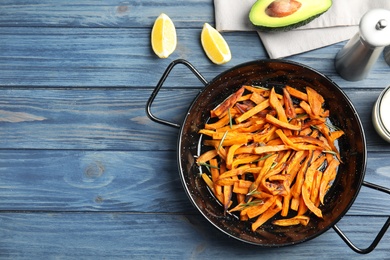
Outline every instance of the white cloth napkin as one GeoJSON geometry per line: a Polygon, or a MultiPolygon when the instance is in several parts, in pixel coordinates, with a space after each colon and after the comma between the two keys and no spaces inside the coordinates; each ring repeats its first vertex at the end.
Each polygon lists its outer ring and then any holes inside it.
{"type": "MultiPolygon", "coordinates": [[[[259,35],[270,58],[281,58],[304,52],[326,46],[349,39],[359,31],[358,27],[361,17],[369,10],[376,8],[390,9],[390,0],[333,0],[333,5],[328,11],[308,24],[291,31],[285,32],[258,32],[259,35]]],[[[248,17],[251,7],[256,0],[214,0],[216,29],[220,31],[252,31],[257,29],[250,22],[248,17]]]]}

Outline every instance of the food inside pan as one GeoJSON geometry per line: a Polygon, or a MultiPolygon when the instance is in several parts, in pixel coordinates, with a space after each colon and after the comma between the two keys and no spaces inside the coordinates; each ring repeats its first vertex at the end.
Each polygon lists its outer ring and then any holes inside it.
{"type": "Polygon", "coordinates": [[[205,184],[224,210],[224,214],[234,214],[242,221],[249,221],[253,232],[268,221],[277,226],[307,225],[312,217],[323,218],[321,207],[324,203],[324,197],[336,177],[339,164],[342,163],[337,145],[337,141],[345,132],[334,127],[329,120],[330,112],[326,105],[326,100],[314,89],[307,87],[302,91],[287,85],[282,88],[274,88],[244,85],[226,99],[210,112],[210,119],[199,132],[202,136],[203,152],[197,159],[205,184]]]}
{"type": "MultiPolygon", "coordinates": [[[[178,141],[178,166],[184,188],[191,202],[208,221],[218,229],[231,237],[252,244],[264,246],[280,246],[296,244],[314,238],[329,229],[343,217],[354,201],[361,187],[365,172],[367,154],[364,133],[359,117],[352,103],[340,88],[327,77],[306,66],[292,62],[276,60],[261,60],[241,64],[222,73],[206,84],[191,104],[181,126],[178,141]],[[277,110],[278,105],[270,105],[244,119],[245,110],[251,106],[256,107],[262,99],[268,100],[273,87],[277,101],[282,104],[290,125],[295,125],[294,121],[300,121],[301,125],[306,123],[310,131],[319,133],[320,138],[331,148],[320,149],[320,156],[328,158],[318,167],[313,175],[313,184],[320,171],[323,176],[330,161],[338,162],[337,175],[327,191],[323,201],[312,203],[321,211],[322,217],[318,216],[308,208],[303,215],[304,207],[293,210],[290,205],[286,216],[281,215],[284,203],[283,193],[294,186],[296,179],[288,180],[290,184],[285,186],[283,170],[260,185],[267,187],[267,193],[278,198],[270,205],[278,212],[261,226],[252,226],[262,214],[253,214],[249,220],[241,220],[241,212],[245,209],[232,210],[241,203],[235,194],[244,197],[244,203],[260,200],[257,190],[251,189],[252,183],[256,181],[256,175],[243,173],[222,178],[218,177],[218,182],[223,179],[236,178],[243,180],[240,187],[242,189],[251,182],[248,190],[232,193],[231,204],[220,202],[200,173],[205,173],[214,184],[212,175],[206,165],[199,165],[195,160],[208,150],[230,150],[226,145],[218,149],[221,140],[237,140],[242,137],[231,136],[229,112],[233,128],[252,120],[259,121],[264,120],[264,125],[280,124],[284,119],[279,117],[277,110]],[[325,126],[308,122],[309,116],[304,121],[302,117],[309,113],[301,111],[312,106],[309,101],[305,101],[309,106],[301,106],[302,99],[292,93],[294,89],[307,95],[308,87],[318,93],[324,99],[320,106],[315,105],[314,112],[320,113],[325,126]],[[200,131],[211,131],[206,126],[218,123],[224,117],[213,116],[210,111],[218,112],[218,108],[224,110],[226,124],[221,132],[212,136],[200,131]],[[283,90],[291,87],[288,93],[291,97],[295,112],[299,115],[298,118],[288,117],[284,105],[283,90]],[[247,86],[238,101],[241,105],[239,113],[229,106],[225,106],[224,101],[235,95],[243,86],[247,86]],[[342,130],[343,135],[334,142],[335,149],[331,146],[332,142],[324,141],[332,135],[322,133],[320,129],[330,129],[331,133],[342,130]],[[263,93],[262,97],[254,97],[250,100],[240,100],[251,93],[250,87],[263,91],[260,87],[265,87],[269,94],[263,93]],[[279,219],[291,219],[287,225],[279,219]],[[253,119],[262,115],[263,119],[253,119]]],[[[251,149],[250,145],[254,145],[258,153],[253,161],[248,163],[252,169],[252,164],[267,163],[272,170],[288,168],[288,159],[299,151],[292,149],[287,159],[267,157],[269,152],[260,153],[275,138],[275,146],[286,146],[290,140],[295,145],[315,145],[311,143],[300,143],[294,138],[301,137],[297,134],[299,129],[290,129],[282,127],[278,132],[274,129],[271,139],[255,143],[251,141],[242,145],[236,144],[236,151],[251,149]],[[286,163],[278,165],[283,159],[286,163]]],[[[215,157],[219,168],[222,161],[219,155],[215,157]]],[[[303,153],[318,153],[315,148],[303,153]]],[[[308,165],[314,162],[310,155],[308,165]]],[[[303,157],[300,165],[306,161],[303,157]]],[[[232,171],[226,166],[226,172],[232,171]]],[[[299,205],[308,205],[299,201],[299,205]]],[[[239,168],[242,164],[232,167],[239,168]]],[[[261,129],[253,131],[266,131],[261,129]]],[[[265,204],[267,198],[263,198],[265,204]]]]}

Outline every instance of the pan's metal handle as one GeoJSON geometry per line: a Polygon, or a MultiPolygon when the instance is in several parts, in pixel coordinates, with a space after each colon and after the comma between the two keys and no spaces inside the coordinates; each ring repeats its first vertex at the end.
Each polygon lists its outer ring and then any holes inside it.
{"type": "MultiPolygon", "coordinates": [[[[360,248],[354,245],[351,241],[340,229],[337,225],[334,225],[333,228],[335,231],[351,249],[358,253],[362,254],[366,254],[369,253],[374,250],[386,232],[390,225],[390,215],[387,220],[380,230],[379,232],[371,244],[371,245],[366,248],[360,248]]],[[[363,185],[369,188],[371,188],[385,193],[390,194],[390,189],[374,184],[369,182],[363,181],[363,185]]]]}
{"type": "Polygon", "coordinates": [[[177,59],[170,63],[169,65],[163,74],[157,85],[151,95],[146,105],[146,112],[149,118],[154,121],[158,123],[178,128],[180,128],[179,124],[162,119],[159,118],[154,115],[151,111],[151,107],[154,100],[157,95],[163,84],[174,67],[178,64],[184,64],[205,86],[208,82],[193,65],[189,62],[183,59],[177,59]]]}

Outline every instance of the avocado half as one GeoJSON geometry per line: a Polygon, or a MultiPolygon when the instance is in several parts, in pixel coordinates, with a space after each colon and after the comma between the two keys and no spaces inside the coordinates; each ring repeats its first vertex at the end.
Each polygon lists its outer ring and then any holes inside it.
{"type": "Polygon", "coordinates": [[[249,18],[252,24],[256,26],[259,31],[288,31],[304,25],[326,12],[332,5],[332,0],[258,0],[253,5],[249,14],[249,18]]]}

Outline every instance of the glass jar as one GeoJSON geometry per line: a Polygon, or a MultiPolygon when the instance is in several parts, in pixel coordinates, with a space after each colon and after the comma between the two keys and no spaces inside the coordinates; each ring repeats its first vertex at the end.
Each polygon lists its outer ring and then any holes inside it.
{"type": "Polygon", "coordinates": [[[372,113],[372,121],[375,128],[379,135],[385,140],[390,143],[390,86],[387,87],[387,88],[382,91],[377,100],[373,108],[372,113]]]}

